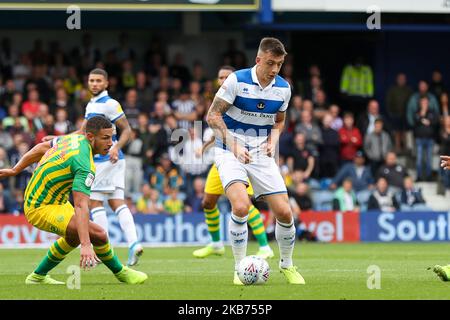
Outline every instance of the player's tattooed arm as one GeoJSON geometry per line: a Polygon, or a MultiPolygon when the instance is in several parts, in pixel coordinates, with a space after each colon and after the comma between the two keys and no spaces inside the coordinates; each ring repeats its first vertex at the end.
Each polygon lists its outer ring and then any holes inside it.
{"type": "Polygon", "coordinates": [[[13,168],[9,169],[0,169],[0,179],[3,178],[14,176],[18,175],[20,173],[29,166],[39,161],[42,157],[51,147],[51,141],[46,141],[48,142],[43,142],[38,144],[22,156],[22,157],[19,161],[13,168]]]}
{"type": "Polygon", "coordinates": [[[228,102],[216,96],[213,101],[211,106],[209,109],[207,116],[207,120],[208,124],[214,132],[215,137],[220,140],[225,144],[231,148],[233,143],[233,137],[229,133],[226,125],[223,119],[223,114],[227,112],[231,106],[228,102]]]}
{"type": "Polygon", "coordinates": [[[213,129],[215,137],[223,142],[234,154],[238,160],[244,163],[247,163],[251,161],[250,155],[247,149],[240,145],[236,140],[230,133],[223,119],[223,115],[231,106],[231,104],[220,98],[216,96],[213,101],[207,115],[207,121],[210,127],[213,129]]]}

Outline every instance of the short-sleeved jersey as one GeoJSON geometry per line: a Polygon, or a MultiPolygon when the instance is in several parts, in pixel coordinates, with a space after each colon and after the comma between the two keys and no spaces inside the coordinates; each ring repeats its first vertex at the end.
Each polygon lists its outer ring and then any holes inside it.
{"type": "MultiPolygon", "coordinates": [[[[243,69],[230,74],[215,96],[224,100],[232,105],[227,112],[223,115],[223,119],[231,134],[250,147],[257,147],[266,141],[275,122],[275,119],[278,112],[285,112],[288,106],[291,95],[291,91],[289,83],[281,77],[277,75],[273,81],[266,87],[262,88],[258,80],[256,73],[256,65],[253,68],[243,69]]],[[[216,146],[223,147],[223,142],[216,139],[216,146]]]]}
{"type": "Polygon", "coordinates": [[[71,135],[61,136],[52,140],[52,146],[44,155],[41,159],[30,180],[25,191],[24,200],[24,205],[31,209],[50,204],[63,204],[67,202],[71,191],[77,191],[90,195],[91,187],[95,177],[95,166],[93,160],[92,148],[89,142],[84,135],[72,134],[71,135]]]}
{"type": "MultiPolygon", "coordinates": [[[[101,94],[92,98],[86,107],[85,115],[85,119],[90,119],[91,117],[100,115],[104,116],[108,119],[113,123],[113,144],[117,143],[116,128],[114,124],[117,120],[125,115],[119,102],[109,97],[108,93],[105,89],[101,94]]],[[[98,154],[94,156],[94,162],[100,162],[109,161],[109,155],[105,155],[103,156],[98,154]]],[[[124,153],[119,149],[119,159],[124,159],[124,153]]]]}

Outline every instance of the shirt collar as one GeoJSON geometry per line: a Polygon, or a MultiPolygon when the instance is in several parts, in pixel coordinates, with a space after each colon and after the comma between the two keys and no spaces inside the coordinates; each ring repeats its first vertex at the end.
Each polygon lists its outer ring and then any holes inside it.
{"type": "Polygon", "coordinates": [[[259,87],[263,89],[270,88],[275,84],[276,78],[276,77],[271,81],[267,87],[263,88],[262,87],[258,79],[256,72],[257,65],[255,65],[251,70],[252,81],[256,84],[260,86],[259,87]]]}
{"type": "Polygon", "coordinates": [[[103,90],[105,91],[102,91],[102,93],[98,95],[91,98],[90,102],[95,102],[100,99],[106,96],[108,96],[108,94],[107,90],[103,90]]]}

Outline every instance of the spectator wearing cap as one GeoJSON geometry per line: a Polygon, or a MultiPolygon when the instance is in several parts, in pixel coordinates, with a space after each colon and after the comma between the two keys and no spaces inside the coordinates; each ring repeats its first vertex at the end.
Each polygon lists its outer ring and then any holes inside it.
{"type": "Polygon", "coordinates": [[[404,178],[408,176],[408,173],[406,168],[397,162],[397,157],[395,152],[387,152],[385,159],[385,164],[380,167],[376,175],[376,178],[382,177],[386,179],[388,183],[395,191],[399,191],[403,188],[404,178]]]}
{"type": "Polygon", "coordinates": [[[361,205],[366,204],[370,195],[374,183],[373,176],[371,172],[370,167],[365,165],[365,158],[363,152],[360,150],[356,152],[355,157],[353,161],[345,164],[341,167],[336,175],[332,181],[330,189],[334,190],[335,189],[342,184],[345,179],[348,178],[352,181],[352,186],[356,194],[358,201],[361,205]]]}

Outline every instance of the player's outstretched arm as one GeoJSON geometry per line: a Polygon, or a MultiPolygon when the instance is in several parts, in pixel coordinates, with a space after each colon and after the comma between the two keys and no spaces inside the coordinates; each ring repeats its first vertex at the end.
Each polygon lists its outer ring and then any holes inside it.
{"type": "Polygon", "coordinates": [[[88,205],[89,201],[89,196],[83,192],[73,191],[74,206],[75,212],[75,216],[77,228],[78,235],[80,242],[81,247],[80,250],[80,267],[84,269],[96,266],[97,259],[95,254],[92,248],[91,242],[89,234],[89,209],[88,205]]]}
{"type": "Polygon", "coordinates": [[[242,162],[247,163],[251,160],[250,155],[247,149],[237,143],[232,135],[228,131],[227,127],[223,119],[223,114],[232,106],[228,102],[216,96],[213,101],[211,106],[208,111],[207,118],[208,125],[213,129],[215,137],[223,142],[235,155],[238,160],[242,162]]]}
{"type": "Polygon", "coordinates": [[[450,170],[450,156],[441,155],[440,158],[441,158],[441,162],[440,166],[445,170],[450,170]]]}
{"type": "Polygon", "coordinates": [[[8,177],[15,176],[20,173],[26,168],[32,164],[38,162],[47,151],[47,150],[51,148],[51,141],[46,141],[48,142],[43,142],[38,144],[26,153],[24,155],[15,166],[11,169],[0,169],[0,179],[8,177]]]}

